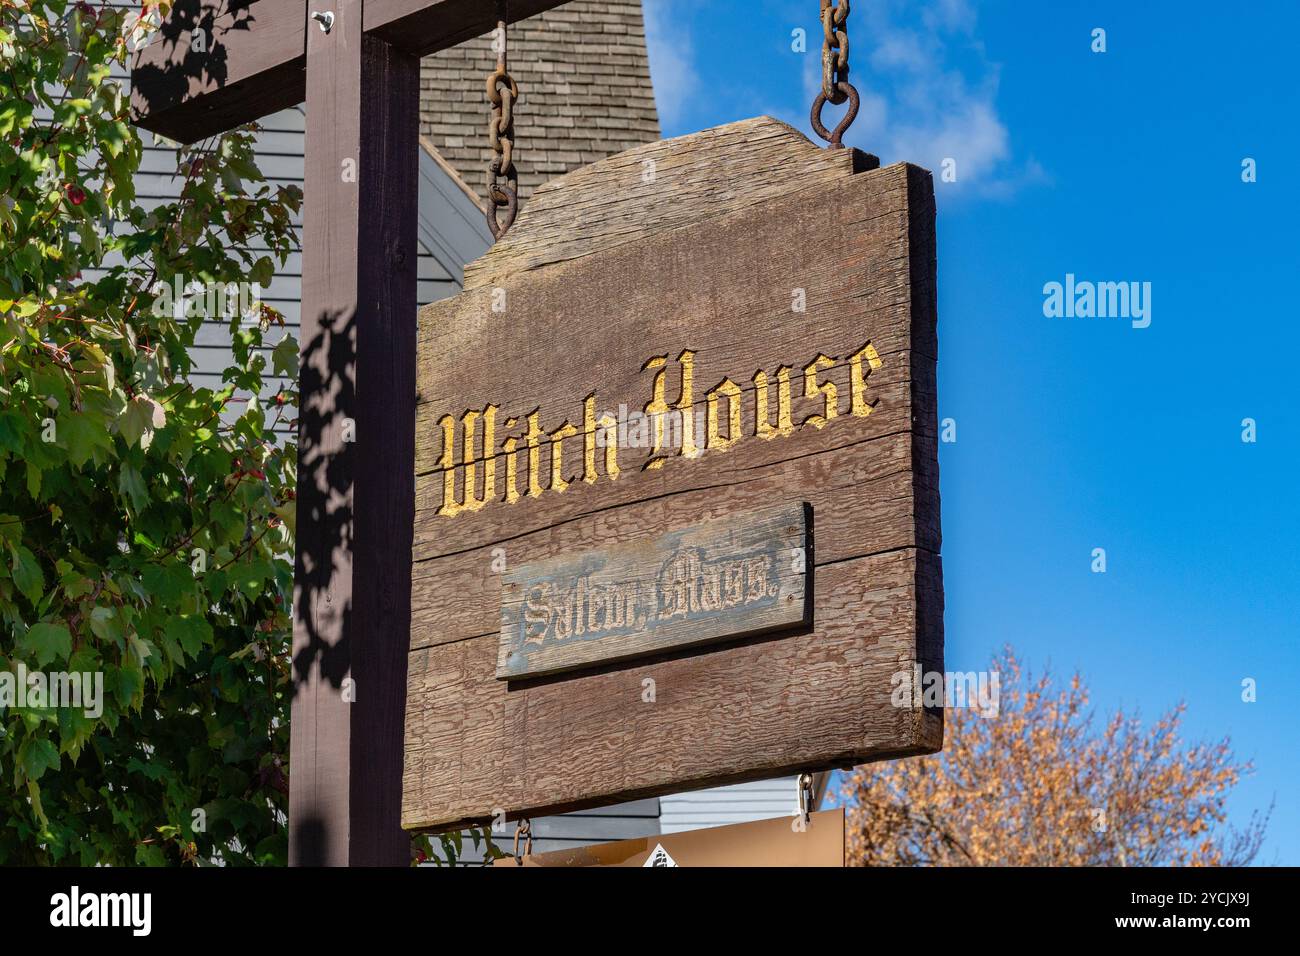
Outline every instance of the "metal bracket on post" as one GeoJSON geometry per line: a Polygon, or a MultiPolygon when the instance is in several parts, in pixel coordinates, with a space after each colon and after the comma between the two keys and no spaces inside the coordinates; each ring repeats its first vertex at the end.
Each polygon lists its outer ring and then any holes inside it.
{"type": "Polygon", "coordinates": [[[810,825],[814,797],[813,776],[809,773],[801,773],[797,780],[797,797],[799,814],[805,826],[810,825]]]}

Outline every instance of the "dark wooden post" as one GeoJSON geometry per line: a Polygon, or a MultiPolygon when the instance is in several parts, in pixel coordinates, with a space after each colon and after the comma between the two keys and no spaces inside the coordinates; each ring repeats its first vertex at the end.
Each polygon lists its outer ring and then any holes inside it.
{"type": "Polygon", "coordinates": [[[289,859],[292,865],[408,865],[410,842],[400,825],[405,684],[410,621],[410,567],[414,504],[414,444],[419,58],[363,31],[362,0],[312,0],[303,13],[331,11],[336,15],[329,33],[307,22],[306,119],[299,442],[289,859]]]}

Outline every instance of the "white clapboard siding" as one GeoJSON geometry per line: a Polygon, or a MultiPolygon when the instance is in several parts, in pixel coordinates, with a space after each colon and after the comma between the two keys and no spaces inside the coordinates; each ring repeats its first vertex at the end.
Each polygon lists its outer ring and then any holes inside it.
{"type": "Polygon", "coordinates": [[[662,833],[667,833],[791,816],[797,809],[796,776],[714,788],[669,796],[660,798],[662,833]]]}
{"type": "MultiPolygon", "coordinates": [[[[542,853],[659,834],[660,801],[652,798],[606,807],[532,820],[533,842],[533,853],[542,853]]],[[[501,832],[492,835],[494,844],[508,855],[513,852],[515,823],[507,823],[501,832]]],[[[475,850],[467,835],[464,839],[462,864],[477,865],[484,859],[481,850],[475,850]]]]}
{"type": "MultiPolygon", "coordinates": [[[[418,197],[419,247],[417,294],[420,305],[455,294],[462,287],[464,264],[486,251],[492,240],[478,204],[448,166],[436,157],[430,144],[422,142],[420,154],[420,181],[418,197]]],[[[304,162],[305,109],[302,105],[262,118],[256,140],[256,163],[271,185],[303,185],[304,162]]],[[[139,204],[148,211],[178,197],[183,180],[177,176],[176,147],[143,131],[144,155],[134,183],[139,204]]],[[[232,362],[228,323],[215,319],[205,323],[190,354],[196,366],[191,378],[197,386],[220,387],[222,373],[232,362]]],[[[287,333],[297,336],[301,318],[301,255],[297,252],[291,254],[262,295],[262,301],[282,312],[287,333]]],[[[264,395],[274,394],[284,383],[268,375],[264,395]]],[[[115,68],[114,77],[129,89],[129,71],[115,68]]],[[[278,342],[282,334],[273,328],[267,336],[267,352],[278,342]]],[[[132,0],[111,0],[114,6],[138,7],[132,0]]],[[[301,239],[301,213],[292,219],[301,239]]],[[[267,251],[253,244],[247,248],[256,255],[267,251]]]]}
{"type": "MultiPolygon", "coordinates": [[[[463,285],[463,266],[486,252],[493,242],[483,212],[465,184],[439,155],[430,142],[422,137],[418,192],[420,199],[417,218],[417,231],[422,254],[420,278],[422,284],[433,282],[450,282],[458,291],[463,285]],[[426,275],[423,267],[426,259],[439,270],[426,275]]],[[[429,286],[429,297],[421,290],[421,305],[452,293],[433,294],[436,290],[429,286]]]]}

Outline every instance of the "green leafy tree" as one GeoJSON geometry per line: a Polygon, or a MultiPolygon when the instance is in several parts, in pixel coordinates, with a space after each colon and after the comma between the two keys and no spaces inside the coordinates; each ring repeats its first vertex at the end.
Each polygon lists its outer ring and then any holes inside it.
{"type": "MultiPolygon", "coordinates": [[[[276,863],[286,856],[289,607],[292,579],[295,393],[268,394],[270,373],[296,375],[297,347],[274,310],[262,307],[250,318],[229,307],[234,359],[215,391],[190,382],[195,334],[228,283],[263,283],[294,248],[299,189],[267,184],[254,163],[252,126],[176,151],[179,199],[148,209],[132,186],[143,154],[124,93],[109,69],[129,66],[129,36],[142,28],[140,11],[56,0],[0,0],[0,525],[0,678],[0,761],[0,863],[55,864],[276,863]],[[21,669],[102,675],[102,712],[4,698],[21,669]],[[174,292],[197,283],[210,294],[177,299],[174,292]]],[[[164,4],[147,0],[143,14],[156,16],[164,4]]]]}

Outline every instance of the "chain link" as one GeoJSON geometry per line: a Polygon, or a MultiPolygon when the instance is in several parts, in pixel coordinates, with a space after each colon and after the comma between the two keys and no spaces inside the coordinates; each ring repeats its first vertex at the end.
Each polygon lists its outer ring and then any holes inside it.
{"type": "Polygon", "coordinates": [[[837,105],[844,102],[845,96],[837,87],[839,82],[849,80],[847,20],[850,10],[849,0],[840,0],[836,5],[830,0],[821,0],[821,20],[824,36],[822,55],[822,92],[831,103],[837,105]]]}
{"type": "Polygon", "coordinates": [[[523,866],[523,858],[532,854],[532,840],[531,821],[525,817],[517,824],[514,837],[514,851],[513,855],[517,866],[523,866]],[[520,854],[520,841],[523,837],[525,841],[524,852],[520,854]]]}
{"type": "Polygon", "coordinates": [[[850,0],[820,0],[820,18],[824,36],[822,54],[822,87],[812,106],[811,119],[814,130],[833,148],[842,147],[842,136],[857,115],[859,104],[859,94],[849,81],[849,43],[847,22],[850,10],[850,0]],[[838,105],[847,101],[849,105],[845,115],[833,132],[828,131],[821,121],[821,112],[827,102],[838,105]]]}
{"type": "Polygon", "coordinates": [[[518,209],[518,172],[513,159],[514,133],[514,107],[519,101],[518,84],[508,71],[507,20],[508,20],[506,0],[498,0],[497,7],[498,20],[494,42],[497,46],[497,60],[495,70],[487,76],[486,91],[491,110],[489,125],[489,142],[494,154],[489,166],[487,220],[490,231],[496,241],[504,236],[515,220],[518,209]],[[504,220],[500,220],[499,213],[504,208],[504,220]]]}

